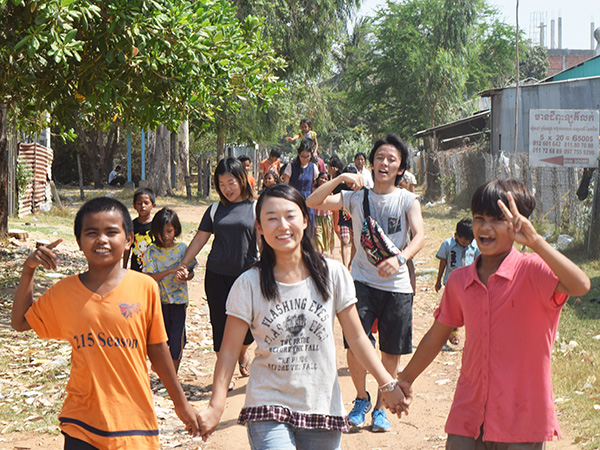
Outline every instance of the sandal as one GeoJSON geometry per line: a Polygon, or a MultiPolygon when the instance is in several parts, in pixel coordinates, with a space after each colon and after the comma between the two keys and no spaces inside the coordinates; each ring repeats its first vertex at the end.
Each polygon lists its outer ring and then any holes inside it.
{"type": "Polygon", "coordinates": [[[249,377],[250,373],[249,367],[250,365],[250,360],[247,360],[249,361],[245,364],[240,363],[242,362],[238,362],[239,370],[241,376],[244,377],[249,377]]]}
{"type": "Polygon", "coordinates": [[[451,344],[456,345],[457,345],[461,342],[460,341],[458,334],[458,330],[456,329],[454,329],[450,334],[448,338],[448,340],[451,344]]]}
{"type": "Polygon", "coordinates": [[[236,382],[234,378],[232,378],[229,385],[228,390],[230,392],[234,390],[235,388],[236,382]]]}

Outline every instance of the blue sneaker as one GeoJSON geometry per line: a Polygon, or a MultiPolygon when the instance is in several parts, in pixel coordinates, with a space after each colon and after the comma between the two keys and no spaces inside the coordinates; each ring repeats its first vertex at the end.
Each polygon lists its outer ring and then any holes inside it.
{"type": "Polygon", "coordinates": [[[353,401],[354,405],[351,411],[348,416],[349,422],[352,427],[359,427],[364,425],[365,421],[365,415],[370,411],[371,407],[371,399],[369,393],[367,393],[367,398],[363,399],[357,398],[353,401]]]}
{"type": "Polygon", "coordinates": [[[372,414],[373,421],[372,422],[372,432],[381,432],[390,431],[391,425],[387,418],[385,411],[382,409],[375,409],[372,414]]]}

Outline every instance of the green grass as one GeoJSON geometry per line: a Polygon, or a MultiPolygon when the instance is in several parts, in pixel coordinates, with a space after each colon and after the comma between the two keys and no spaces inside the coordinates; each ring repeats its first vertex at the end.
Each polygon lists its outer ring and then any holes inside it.
{"type": "Polygon", "coordinates": [[[563,310],[559,327],[559,337],[555,345],[553,357],[553,380],[559,420],[572,430],[572,437],[583,449],[600,449],[600,304],[589,301],[600,297],[600,263],[596,260],[587,260],[582,249],[574,249],[567,254],[585,271],[592,283],[592,288],[586,296],[579,298],[571,298],[563,310]]]}

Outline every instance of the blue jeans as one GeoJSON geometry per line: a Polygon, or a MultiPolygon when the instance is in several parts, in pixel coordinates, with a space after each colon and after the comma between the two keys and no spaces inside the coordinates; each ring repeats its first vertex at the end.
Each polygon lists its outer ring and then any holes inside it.
{"type": "Polygon", "coordinates": [[[297,428],[290,425],[270,420],[272,421],[250,421],[246,423],[251,450],[258,450],[340,450],[342,432],[338,431],[321,429],[309,429],[297,428]]]}

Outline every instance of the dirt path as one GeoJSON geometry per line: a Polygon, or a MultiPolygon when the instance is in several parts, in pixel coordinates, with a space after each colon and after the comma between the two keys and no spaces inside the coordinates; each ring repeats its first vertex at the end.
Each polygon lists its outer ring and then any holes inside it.
{"type": "MultiPolygon", "coordinates": [[[[430,449],[445,448],[444,423],[449,410],[460,367],[462,347],[458,345],[455,351],[442,352],[414,385],[416,396],[409,416],[401,419],[391,417],[392,429],[387,433],[371,433],[370,425],[355,433],[343,435],[342,448],[350,450],[385,449],[430,449]]],[[[208,308],[204,299],[203,271],[198,269],[196,278],[190,282],[192,305],[189,309],[188,324],[188,345],[184,353],[180,377],[191,402],[199,409],[204,408],[209,400],[215,356],[212,351],[212,339],[208,317],[208,308]]],[[[153,379],[156,406],[161,428],[161,449],[176,448],[208,450],[227,450],[248,449],[248,444],[245,427],[236,424],[238,414],[243,405],[247,378],[238,378],[235,390],[230,393],[221,424],[213,436],[205,443],[184,435],[159,384],[153,379]]],[[[439,296],[434,290],[436,261],[434,256],[440,242],[427,238],[425,248],[416,259],[417,279],[417,291],[414,308],[414,345],[416,346],[432,322],[432,314],[439,301],[439,296]]],[[[0,449],[62,449],[61,436],[37,435],[29,433],[14,433],[0,436],[0,449]]],[[[338,369],[343,397],[347,410],[351,409],[355,393],[347,368],[339,324],[336,330],[338,369]]],[[[198,223],[206,207],[176,207],[182,222],[198,223]]],[[[563,439],[548,444],[548,450],[574,450],[578,448],[569,437],[569,431],[563,423],[563,439]]],[[[378,386],[371,376],[368,385],[369,390],[374,396],[378,386]]],[[[199,261],[199,266],[204,267],[203,255],[199,261]]],[[[335,257],[339,259],[339,246],[335,251],[335,257]]],[[[408,357],[404,357],[401,364],[406,364],[408,357]]]]}

